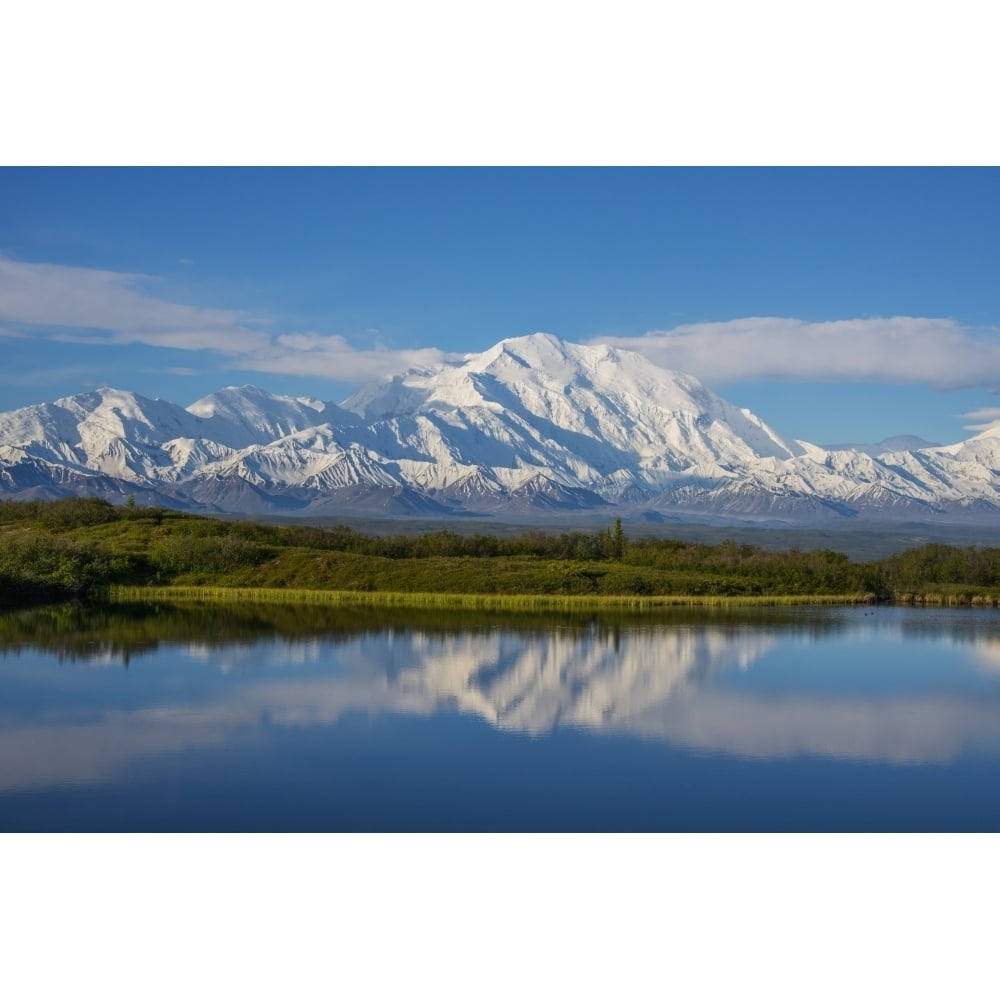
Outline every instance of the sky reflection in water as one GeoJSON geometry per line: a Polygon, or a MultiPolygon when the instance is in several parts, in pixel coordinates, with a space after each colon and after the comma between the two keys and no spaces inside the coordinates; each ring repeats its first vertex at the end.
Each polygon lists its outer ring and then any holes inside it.
{"type": "MultiPolygon", "coordinates": [[[[213,772],[221,784],[255,787],[240,767],[257,768],[261,801],[302,781],[328,779],[331,769],[351,768],[359,796],[366,768],[379,758],[371,782],[383,798],[368,828],[396,827],[386,795],[408,799],[404,789],[386,784],[394,766],[418,761],[469,791],[474,775],[445,776],[464,754],[489,769],[494,789],[514,789],[529,764],[541,774],[559,754],[575,753],[581,767],[575,797],[587,794],[583,771],[598,775],[590,787],[600,796],[604,769],[619,769],[618,783],[655,778],[661,791],[668,773],[683,781],[684,761],[711,756],[717,794],[746,777],[745,768],[799,761],[934,768],[974,760],[993,769],[1000,744],[1000,618],[989,612],[834,609],[641,623],[519,627],[507,622],[473,628],[365,625],[289,637],[264,634],[247,641],[193,626],[191,638],[113,642],[100,632],[88,639],[75,632],[24,641],[8,632],[0,667],[0,828],[16,828],[21,793],[150,785],[168,773],[185,810],[184,781],[203,782],[213,772]]],[[[267,813],[257,821],[250,810],[240,822],[268,829],[267,813]]],[[[412,828],[421,829],[419,804],[409,803],[412,828]]],[[[534,829],[530,806],[521,825],[512,817],[512,828],[534,829]]],[[[447,793],[429,790],[435,775],[425,773],[423,797],[447,793]]],[[[198,812],[187,811],[188,828],[199,829],[198,812]]],[[[735,813],[717,827],[740,827],[735,813]]]]}

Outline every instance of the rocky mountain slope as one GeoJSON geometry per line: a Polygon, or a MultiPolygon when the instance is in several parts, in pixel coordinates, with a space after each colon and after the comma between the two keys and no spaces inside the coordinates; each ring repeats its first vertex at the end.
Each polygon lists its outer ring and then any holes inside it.
{"type": "Polygon", "coordinates": [[[744,520],[799,521],[817,518],[987,516],[1000,509],[1000,429],[951,445],[905,448],[911,438],[886,442],[884,450],[870,446],[826,448],[783,437],[747,410],[731,405],[691,376],[661,369],[637,354],[604,346],[577,346],[542,333],[503,341],[460,362],[409,371],[362,388],[339,406],[315,399],[275,396],[255,387],[227,388],[185,407],[115,389],[104,389],[0,414],[0,493],[10,497],[51,497],[77,493],[227,512],[484,514],[539,515],[598,508],[623,512],[674,512],[744,520]]]}

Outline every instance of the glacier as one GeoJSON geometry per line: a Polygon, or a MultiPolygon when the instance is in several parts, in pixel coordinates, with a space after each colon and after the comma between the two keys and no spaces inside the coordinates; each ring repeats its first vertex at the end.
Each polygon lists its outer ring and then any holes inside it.
{"type": "Polygon", "coordinates": [[[109,387],[0,414],[0,496],[23,499],[89,495],[219,513],[489,515],[545,517],[590,510],[697,514],[725,519],[790,523],[827,518],[990,518],[1000,510],[1000,429],[991,428],[963,442],[940,446],[905,437],[874,445],[824,447],[784,437],[747,409],[735,407],[690,375],[660,368],[637,353],[601,345],[579,345],[541,333],[507,339],[460,360],[403,372],[365,386],[338,405],[312,398],[275,395],[253,386],[225,388],[186,407],[109,387]]]}

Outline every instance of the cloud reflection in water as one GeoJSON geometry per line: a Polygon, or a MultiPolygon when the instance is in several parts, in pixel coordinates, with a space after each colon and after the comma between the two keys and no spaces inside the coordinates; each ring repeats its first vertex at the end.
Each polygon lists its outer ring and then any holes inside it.
{"type": "MultiPolygon", "coordinates": [[[[996,747],[1000,741],[1000,698],[988,673],[980,673],[986,692],[953,687],[901,692],[814,692],[789,686],[757,690],[752,683],[755,666],[791,650],[807,669],[811,641],[782,630],[700,626],[609,630],[593,633],[559,630],[430,633],[419,630],[379,631],[335,642],[322,639],[166,647],[150,655],[165,659],[155,669],[169,672],[171,655],[213,667],[214,684],[187,683],[141,708],[92,708],[85,716],[73,705],[51,706],[27,720],[8,707],[0,715],[0,790],[103,782],[141,758],[224,745],[263,726],[331,726],[348,713],[431,715],[447,710],[476,715],[497,729],[537,738],[561,728],[636,737],[709,752],[764,759],[817,755],[844,760],[908,764],[945,761],[973,748],[996,747]],[[751,684],[726,683],[735,670],[748,670],[751,684]]],[[[997,662],[995,638],[947,643],[956,670],[997,662]]]]}

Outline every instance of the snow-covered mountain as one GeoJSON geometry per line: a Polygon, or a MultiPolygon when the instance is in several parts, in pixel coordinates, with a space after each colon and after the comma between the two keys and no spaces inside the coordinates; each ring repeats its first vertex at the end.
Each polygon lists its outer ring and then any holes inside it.
{"type": "Polygon", "coordinates": [[[901,438],[875,446],[822,447],[783,437],[749,411],[732,406],[691,376],[660,369],[638,354],[609,347],[572,345],[544,333],[507,340],[458,362],[405,372],[365,387],[339,405],[303,397],[276,396],[251,386],[223,389],[185,408],[116,389],[104,389],[0,414],[0,493],[19,497],[91,494],[217,511],[330,513],[345,512],[539,514],[591,508],[695,512],[708,516],[791,521],[828,516],[986,514],[1000,510],[1000,430],[991,429],[956,445],[917,447],[919,440],[901,438]]]}

